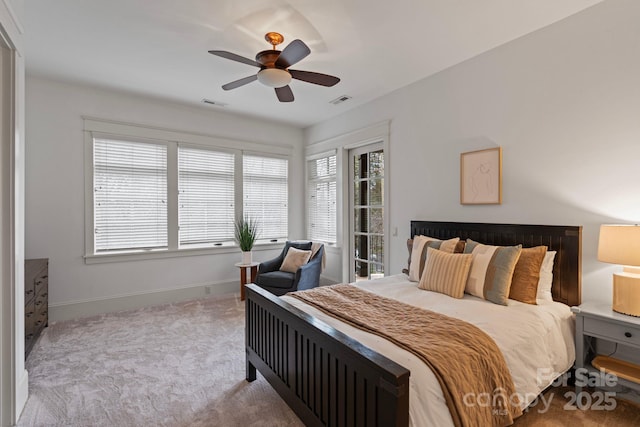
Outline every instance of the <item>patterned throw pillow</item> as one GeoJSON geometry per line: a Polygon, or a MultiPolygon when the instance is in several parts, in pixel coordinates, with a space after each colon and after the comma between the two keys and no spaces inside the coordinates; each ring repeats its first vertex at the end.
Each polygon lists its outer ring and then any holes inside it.
{"type": "Polygon", "coordinates": [[[455,238],[443,241],[435,238],[420,235],[413,238],[412,248],[410,251],[409,280],[415,282],[419,281],[426,262],[427,254],[427,247],[438,249],[449,253],[453,253],[460,238],[455,238]]]}
{"type": "Polygon", "coordinates": [[[448,295],[459,299],[463,297],[466,283],[472,261],[472,254],[459,254],[449,253],[428,247],[427,250],[428,255],[424,271],[418,286],[421,289],[432,291],[448,295]]]}
{"type": "Polygon", "coordinates": [[[522,249],[522,245],[512,246],[494,246],[481,244],[468,238],[465,248],[465,253],[469,253],[473,255],[473,260],[468,279],[465,288],[465,292],[500,305],[507,305],[513,273],[522,249]]]}
{"type": "Polygon", "coordinates": [[[308,262],[311,256],[312,250],[300,250],[290,246],[279,270],[291,273],[295,273],[300,267],[308,262]]]}
{"type": "Polygon", "coordinates": [[[526,303],[535,305],[541,268],[547,250],[547,246],[538,246],[531,248],[523,248],[517,263],[513,274],[511,286],[508,298],[526,303]]]}

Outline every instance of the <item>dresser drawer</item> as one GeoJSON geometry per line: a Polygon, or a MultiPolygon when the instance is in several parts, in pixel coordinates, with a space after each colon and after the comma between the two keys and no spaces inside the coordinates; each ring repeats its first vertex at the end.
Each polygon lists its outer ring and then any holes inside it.
{"type": "Polygon", "coordinates": [[[33,333],[27,333],[25,336],[25,360],[28,355],[33,347],[37,338],[33,333]]]}
{"type": "Polygon", "coordinates": [[[632,325],[622,324],[607,321],[588,317],[584,317],[584,333],[588,335],[594,334],[605,338],[609,338],[616,341],[640,347],[640,327],[632,325]]]}
{"type": "Polygon", "coordinates": [[[35,305],[35,300],[32,300],[31,302],[25,305],[25,335],[33,334],[35,331],[35,323],[37,315],[35,305]]]}
{"type": "Polygon", "coordinates": [[[48,269],[49,260],[46,258],[39,259],[29,259],[25,260],[25,333],[25,359],[30,352],[42,331],[48,325],[48,284],[49,280],[48,269]]]}
{"type": "Polygon", "coordinates": [[[25,260],[25,302],[30,301],[38,292],[45,284],[48,288],[48,259],[34,259],[32,260],[25,260]]]}
{"type": "Polygon", "coordinates": [[[45,294],[41,298],[37,298],[35,304],[35,318],[34,327],[36,331],[40,328],[44,328],[48,323],[48,302],[45,294]],[[37,303],[40,301],[40,304],[37,303]]]}
{"type": "Polygon", "coordinates": [[[48,293],[48,276],[45,271],[44,274],[35,278],[34,287],[36,298],[40,295],[43,295],[44,293],[48,293]]]}
{"type": "Polygon", "coordinates": [[[35,283],[32,281],[26,281],[25,286],[25,298],[24,296],[25,303],[27,303],[33,300],[35,296],[35,283]]]}

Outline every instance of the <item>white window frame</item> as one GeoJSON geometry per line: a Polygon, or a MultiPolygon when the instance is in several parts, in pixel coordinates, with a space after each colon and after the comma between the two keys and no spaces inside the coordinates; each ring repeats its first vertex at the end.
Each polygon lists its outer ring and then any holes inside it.
{"type": "MultiPolygon", "coordinates": [[[[84,259],[86,264],[203,255],[238,252],[238,247],[234,242],[206,247],[178,247],[178,145],[188,147],[228,152],[235,154],[235,170],[234,175],[236,216],[241,216],[243,205],[243,183],[242,162],[243,154],[282,158],[288,160],[288,182],[289,206],[291,197],[291,164],[293,147],[281,145],[269,145],[269,152],[265,152],[264,144],[213,137],[139,125],[110,121],[83,116],[84,122],[85,209],[85,252],[84,259]],[[168,249],[123,251],[95,254],[94,249],[94,210],[93,187],[94,183],[93,168],[93,139],[98,138],[162,144],[167,144],[168,215],[168,249]]],[[[266,250],[280,247],[285,238],[277,241],[257,241],[254,250],[266,250]]]]}
{"type": "MultiPolygon", "coordinates": [[[[290,209],[291,203],[291,157],[262,152],[250,151],[243,151],[242,155],[281,159],[287,160],[287,190],[288,198],[287,202],[288,218],[290,218],[291,213],[290,209]]],[[[255,243],[259,245],[270,244],[280,244],[286,242],[287,238],[272,239],[270,238],[262,238],[259,236],[255,243]]],[[[241,205],[244,205],[244,177],[243,175],[240,184],[241,189],[240,194],[241,205]]],[[[240,160],[240,169],[242,176],[244,173],[243,168],[242,157],[240,160]]],[[[235,194],[239,194],[237,190],[235,194]]]]}
{"type": "MultiPolygon", "coordinates": [[[[143,140],[139,138],[106,138],[102,136],[94,135],[92,142],[91,148],[94,149],[95,140],[103,140],[128,143],[143,144],[147,144],[153,146],[161,146],[166,148],[166,162],[165,166],[167,166],[166,174],[167,182],[167,199],[169,196],[169,178],[170,172],[168,166],[170,164],[171,144],[163,141],[159,141],[143,140]]],[[[97,254],[101,255],[110,253],[133,252],[163,251],[168,248],[170,238],[168,232],[170,228],[169,225],[169,211],[168,204],[169,200],[166,200],[167,208],[167,247],[161,247],[141,248],[137,249],[133,248],[129,248],[120,250],[114,249],[106,249],[97,254]]],[[[95,225],[95,216],[92,216],[92,221],[94,221],[94,227],[92,235],[94,242],[94,246],[91,248],[92,252],[96,250],[95,245],[95,241],[96,229],[101,229],[95,225]]],[[[95,187],[96,183],[92,181],[92,209],[95,205],[95,199],[93,199],[96,193],[95,187]]],[[[92,174],[94,169],[96,160],[94,157],[92,151],[92,174]]]]}
{"type": "Polygon", "coordinates": [[[332,180],[326,178],[311,180],[309,176],[309,170],[308,172],[309,163],[315,160],[323,158],[327,158],[332,156],[336,156],[336,173],[333,178],[336,184],[336,198],[335,202],[336,216],[336,222],[335,226],[336,232],[334,241],[322,241],[329,246],[337,246],[338,242],[338,199],[339,179],[338,181],[339,171],[339,161],[336,149],[312,155],[306,157],[305,168],[305,190],[307,206],[306,213],[306,228],[307,238],[311,239],[312,238],[309,231],[310,226],[309,221],[310,221],[309,214],[309,206],[311,194],[309,192],[309,185],[312,181],[321,182],[327,182],[332,180]]]}
{"type": "MultiPolygon", "coordinates": [[[[242,157],[242,152],[239,150],[233,150],[216,147],[206,147],[199,145],[181,143],[177,143],[177,150],[180,148],[188,148],[213,151],[226,153],[234,155],[234,215],[236,218],[239,214],[238,200],[237,196],[239,187],[242,185],[242,175],[240,172],[240,177],[238,176],[237,165],[237,159],[242,157]]],[[[229,241],[212,243],[213,244],[191,244],[181,245],[179,241],[179,227],[177,229],[177,246],[179,250],[197,249],[211,247],[221,247],[233,245],[229,241]]],[[[177,187],[176,206],[176,217],[178,221],[177,225],[179,226],[179,189],[177,187]]],[[[175,162],[177,180],[173,183],[179,186],[179,171],[178,162],[175,162]]],[[[176,153],[176,160],[178,157],[178,151],[176,153]]]]}

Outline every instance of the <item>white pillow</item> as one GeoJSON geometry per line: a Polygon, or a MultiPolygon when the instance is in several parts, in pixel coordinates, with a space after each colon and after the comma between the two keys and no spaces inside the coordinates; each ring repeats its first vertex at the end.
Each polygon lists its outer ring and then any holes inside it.
{"type": "Polygon", "coordinates": [[[548,301],[553,301],[553,299],[551,291],[553,279],[553,268],[556,251],[547,251],[541,266],[540,273],[540,278],[538,283],[537,294],[536,298],[539,300],[548,301]]]}

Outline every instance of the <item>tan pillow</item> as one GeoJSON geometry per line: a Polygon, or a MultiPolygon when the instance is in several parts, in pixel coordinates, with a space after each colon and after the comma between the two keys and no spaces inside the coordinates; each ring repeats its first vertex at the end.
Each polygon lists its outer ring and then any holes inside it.
{"type": "Polygon", "coordinates": [[[425,290],[433,291],[451,296],[459,299],[463,297],[466,283],[472,261],[472,254],[454,254],[435,249],[428,247],[427,261],[420,281],[418,287],[425,290]]]}
{"type": "Polygon", "coordinates": [[[453,253],[460,238],[455,238],[443,241],[435,238],[419,235],[420,236],[415,236],[412,242],[412,248],[410,252],[408,273],[410,281],[419,282],[426,261],[427,253],[426,248],[430,247],[435,249],[439,249],[445,252],[453,253]]]}
{"type": "Polygon", "coordinates": [[[537,293],[541,267],[547,251],[547,246],[539,246],[531,248],[523,248],[517,263],[513,274],[511,286],[508,298],[526,303],[535,305],[537,293]]]}
{"type": "Polygon", "coordinates": [[[411,264],[411,260],[413,244],[413,239],[409,238],[406,243],[407,245],[408,253],[408,257],[407,268],[402,269],[402,273],[409,275],[409,269],[411,264]]]}
{"type": "Polygon", "coordinates": [[[445,252],[450,253],[454,253],[460,240],[458,237],[443,241],[442,241],[438,248],[435,248],[445,252]]]}
{"type": "Polygon", "coordinates": [[[467,243],[463,240],[459,240],[454,249],[453,253],[464,253],[465,243],[467,243]]]}
{"type": "Polygon", "coordinates": [[[288,250],[286,255],[280,268],[280,271],[295,273],[300,267],[308,262],[311,256],[312,250],[301,250],[291,247],[288,250]]]}

